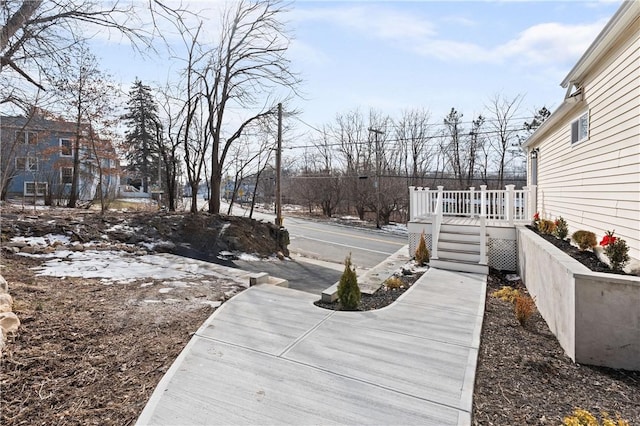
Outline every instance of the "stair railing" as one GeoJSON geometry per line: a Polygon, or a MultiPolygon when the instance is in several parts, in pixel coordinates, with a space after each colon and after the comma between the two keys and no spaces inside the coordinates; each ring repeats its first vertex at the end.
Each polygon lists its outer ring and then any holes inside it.
{"type": "Polygon", "coordinates": [[[440,231],[443,215],[443,186],[438,186],[438,192],[434,214],[434,219],[432,229],[432,248],[431,259],[438,259],[438,243],[440,231]]]}

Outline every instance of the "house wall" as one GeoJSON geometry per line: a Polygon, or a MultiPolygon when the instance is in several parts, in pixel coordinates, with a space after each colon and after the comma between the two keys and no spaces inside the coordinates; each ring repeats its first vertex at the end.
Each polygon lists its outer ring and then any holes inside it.
{"type": "Polygon", "coordinates": [[[624,36],[594,67],[583,83],[584,100],[575,104],[555,126],[548,131],[548,135],[539,143],[529,148],[539,148],[538,161],[538,210],[544,218],[556,219],[559,215],[567,220],[571,232],[580,229],[593,231],[600,237],[612,229],[629,244],[631,258],[640,259],[640,31],[640,20],[636,19],[624,36]],[[589,110],[589,139],[571,145],[571,122],[589,110]]]}

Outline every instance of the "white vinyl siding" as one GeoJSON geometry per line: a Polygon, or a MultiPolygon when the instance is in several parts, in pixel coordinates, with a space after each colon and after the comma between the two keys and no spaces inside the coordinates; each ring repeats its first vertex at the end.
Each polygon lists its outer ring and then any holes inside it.
{"type": "Polygon", "coordinates": [[[550,130],[549,135],[534,146],[540,150],[538,165],[538,209],[544,217],[556,218],[560,215],[568,221],[571,232],[581,229],[594,231],[600,239],[608,229],[613,231],[628,242],[631,257],[640,260],[640,42],[636,24],[629,29],[629,39],[618,44],[583,83],[584,101],[578,104],[550,130]],[[578,143],[568,143],[572,138],[571,124],[585,112],[588,104],[588,138],[578,143]]]}

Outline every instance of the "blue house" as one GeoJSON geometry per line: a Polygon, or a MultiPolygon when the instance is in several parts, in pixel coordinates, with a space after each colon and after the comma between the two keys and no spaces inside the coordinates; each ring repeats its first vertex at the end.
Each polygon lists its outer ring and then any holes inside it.
{"type": "MultiPolygon", "coordinates": [[[[3,199],[10,197],[32,197],[43,198],[48,204],[69,197],[72,180],[75,137],[75,123],[45,118],[41,115],[36,114],[31,117],[0,116],[0,141],[1,145],[0,178],[3,199]]],[[[97,191],[100,180],[100,170],[102,170],[102,187],[105,194],[115,195],[119,186],[119,162],[112,144],[108,141],[96,138],[92,140],[88,130],[81,130],[82,137],[80,152],[80,169],[78,190],[79,200],[92,200],[99,194],[97,191]]]]}

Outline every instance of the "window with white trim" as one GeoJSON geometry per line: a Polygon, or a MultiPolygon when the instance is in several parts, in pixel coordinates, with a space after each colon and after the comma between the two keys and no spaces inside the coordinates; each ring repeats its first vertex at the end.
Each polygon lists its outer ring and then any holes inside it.
{"type": "Polygon", "coordinates": [[[38,142],[38,134],[37,132],[29,131],[25,131],[17,130],[16,133],[16,141],[21,144],[27,144],[36,145],[38,142]]]}
{"type": "Polygon", "coordinates": [[[571,142],[572,144],[580,142],[588,139],[589,135],[589,115],[588,110],[578,118],[571,123],[571,142]]]}
{"type": "Polygon", "coordinates": [[[48,182],[24,182],[24,196],[32,196],[36,195],[39,196],[43,196],[47,193],[47,188],[48,182]]]}
{"type": "Polygon", "coordinates": [[[62,156],[69,157],[73,155],[73,148],[71,139],[60,139],[60,149],[61,147],[60,155],[62,156]]]}
{"type": "Polygon", "coordinates": [[[29,171],[34,172],[38,170],[38,163],[37,158],[33,157],[16,157],[15,162],[17,172],[18,171],[29,171]]]}
{"type": "Polygon", "coordinates": [[[70,184],[72,183],[73,173],[73,167],[65,167],[61,168],[61,183],[66,184],[70,184]]]}

